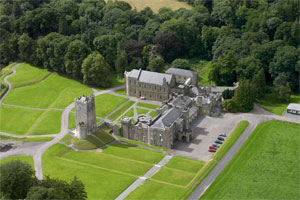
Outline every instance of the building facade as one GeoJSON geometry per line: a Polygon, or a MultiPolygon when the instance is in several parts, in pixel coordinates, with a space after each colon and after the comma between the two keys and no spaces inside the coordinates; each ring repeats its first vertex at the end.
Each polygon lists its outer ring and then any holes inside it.
{"type": "Polygon", "coordinates": [[[172,74],[175,78],[176,83],[179,84],[187,84],[189,80],[190,82],[190,84],[194,86],[198,86],[198,72],[176,68],[169,68],[166,72],[166,74],[172,74]]]}
{"type": "Polygon", "coordinates": [[[171,88],[175,86],[175,81],[173,75],[154,72],[147,71],[139,69],[139,70],[134,69],[130,72],[125,71],[124,76],[125,74],[125,88],[127,95],[132,96],[139,98],[143,98],[151,100],[162,101],[168,100],[171,92],[171,88]]]}
{"type": "Polygon", "coordinates": [[[85,139],[89,136],[87,135],[94,133],[97,127],[96,125],[96,121],[95,104],[94,96],[93,94],[89,96],[79,96],[81,97],[75,99],[75,106],[76,120],[76,124],[75,137],[77,137],[80,139],[85,139]]]}

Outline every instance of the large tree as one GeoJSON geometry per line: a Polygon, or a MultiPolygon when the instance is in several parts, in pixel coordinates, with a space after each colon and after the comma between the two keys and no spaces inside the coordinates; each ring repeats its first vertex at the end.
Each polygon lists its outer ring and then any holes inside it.
{"type": "Polygon", "coordinates": [[[101,54],[97,52],[94,52],[91,54],[83,61],[82,68],[83,79],[84,83],[93,85],[101,87],[108,87],[110,84],[110,68],[104,58],[101,54]]]}
{"type": "Polygon", "coordinates": [[[36,56],[35,52],[36,48],[37,45],[35,40],[34,40],[25,33],[23,33],[19,38],[18,43],[19,57],[22,61],[29,62],[36,64],[36,56]]]}
{"type": "Polygon", "coordinates": [[[11,161],[13,162],[6,163],[1,165],[0,176],[0,194],[6,199],[25,199],[28,191],[35,183],[36,185],[36,179],[34,174],[34,170],[32,168],[29,164],[18,161],[11,161]]]}
{"type": "Polygon", "coordinates": [[[248,112],[252,110],[254,105],[254,96],[252,88],[248,80],[241,80],[240,82],[239,80],[239,85],[236,91],[235,92],[233,99],[234,102],[237,107],[237,110],[240,112],[248,112]]]}
{"type": "Polygon", "coordinates": [[[251,82],[251,84],[255,98],[260,98],[264,96],[266,85],[266,81],[265,74],[263,69],[260,70],[260,71],[255,74],[251,82]]]}
{"type": "Polygon", "coordinates": [[[87,45],[83,42],[79,40],[74,40],[69,44],[68,48],[64,57],[64,61],[66,68],[66,72],[75,78],[77,78],[81,79],[82,77],[81,66],[84,59],[90,54],[90,50],[87,45]]]}

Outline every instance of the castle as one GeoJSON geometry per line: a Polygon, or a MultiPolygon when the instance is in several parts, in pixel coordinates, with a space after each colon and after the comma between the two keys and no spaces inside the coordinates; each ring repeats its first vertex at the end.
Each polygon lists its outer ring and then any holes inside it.
{"type": "Polygon", "coordinates": [[[88,96],[83,95],[78,98],[75,98],[76,125],[75,136],[79,138],[80,139],[85,139],[89,136],[88,135],[94,133],[97,127],[96,124],[95,102],[95,101],[93,93],[92,95],[88,96]]]}
{"type": "Polygon", "coordinates": [[[216,116],[220,114],[221,110],[221,102],[222,98],[221,93],[214,93],[211,91],[211,87],[198,87],[198,73],[188,70],[170,68],[166,73],[166,74],[141,70],[133,70],[130,72],[125,72],[125,85],[126,93],[130,96],[146,99],[160,101],[164,103],[157,111],[157,116],[153,120],[150,116],[144,115],[139,116],[137,122],[133,124],[131,118],[123,118],[121,122],[123,133],[123,137],[147,143],[151,145],[164,147],[167,148],[172,148],[175,140],[185,140],[188,142],[192,139],[194,134],[190,127],[190,125],[197,116],[201,115],[209,115],[216,116]]]}

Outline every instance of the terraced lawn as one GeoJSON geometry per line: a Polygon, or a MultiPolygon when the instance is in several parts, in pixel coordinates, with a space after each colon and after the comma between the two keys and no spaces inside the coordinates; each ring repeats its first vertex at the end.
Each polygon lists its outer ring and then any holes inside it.
{"type": "Polygon", "coordinates": [[[20,135],[38,135],[51,134],[60,133],[61,117],[62,112],[57,110],[49,110],[45,111],[29,109],[19,108],[10,106],[0,105],[0,115],[1,113],[0,122],[1,126],[0,127],[0,131],[20,135]]]}
{"type": "Polygon", "coordinates": [[[113,121],[115,120],[120,116],[129,108],[136,102],[133,101],[129,101],[129,102],[125,104],[125,105],[120,108],[114,113],[110,116],[109,115],[109,119],[113,121]]]}
{"type": "Polygon", "coordinates": [[[12,89],[8,94],[3,101],[3,103],[30,107],[41,108],[64,108],[74,101],[74,98],[78,97],[84,94],[88,95],[92,93],[92,90],[86,86],[76,81],[66,78],[60,76],[54,73],[48,77],[44,80],[36,84],[18,88],[12,89]]]}
{"type": "Polygon", "coordinates": [[[300,185],[299,179],[300,179],[299,163],[300,159],[300,149],[298,148],[300,141],[299,133],[300,125],[278,121],[270,121],[259,124],[247,140],[239,151],[204,194],[201,199],[287,199],[300,199],[300,193],[299,189],[300,185]]]}
{"type": "Polygon", "coordinates": [[[128,100],[127,98],[120,97],[115,95],[107,94],[103,94],[95,97],[96,116],[101,117],[106,117],[106,116],[128,100]]]}
{"type": "Polygon", "coordinates": [[[167,165],[159,170],[154,176],[147,180],[146,180],[144,184],[139,187],[129,195],[126,199],[181,199],[188,189],[193,182],[198,172],[203,168],[204,162],[176,156],[171,159],[167,165]]]}
{"type": "Polygon", "coordinates": [[[60,144],[56,144],[49,149],[43,156],[42,160],[43,164],[43,170],[44,176],[50,175],[52,177],[56,177],[67,181],[71,181],[75,175],[84,183],[88,195],[88,199],[108,199],[114,199],[140,176],[150,169],[152,166],[152,162],[160,159],[164,155],[161,155],[157,152],[153,152],[148,150],[132,147],[126,145],[120,146],[115,145],[106,147],[102,153],[98,152],[76,152],[65,146],[60,144]]]}
{"type": "Polygon", "coordinates": [[[16,69],[16,74],[13,74],[15,75],[9,77],[8,80],[11,84],[13,89],[14,88],[24,86],[31,84],[37,83],[47,77],[52,72],[50,72],[45,69],[38,68],[31,65],[30,64],[22,63],[16,69]]]}

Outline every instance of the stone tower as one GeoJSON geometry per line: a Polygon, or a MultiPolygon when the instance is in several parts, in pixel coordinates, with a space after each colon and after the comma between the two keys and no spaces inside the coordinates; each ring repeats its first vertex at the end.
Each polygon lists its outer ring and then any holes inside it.
{"type": "Polygon", "coordinates": [[[75,136],[79,138],[80,139],[86,139],[88,135],[89,134],[93,133],[96,129],[96,122],[95,103],[94,96],[93,94],[89,96],[87,96],[83,95],[78,98],[75,98],[76,121],[76,127],[75,136]]]}

